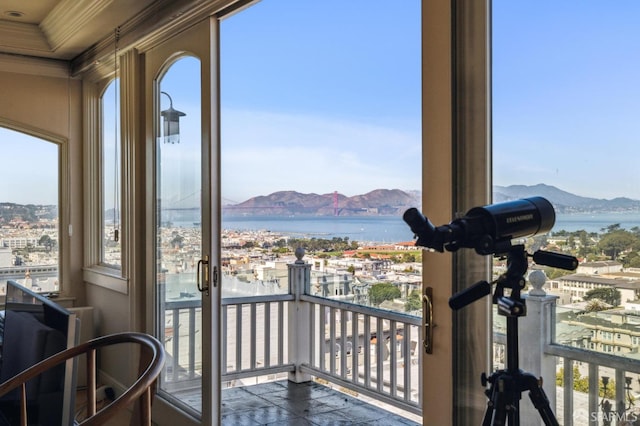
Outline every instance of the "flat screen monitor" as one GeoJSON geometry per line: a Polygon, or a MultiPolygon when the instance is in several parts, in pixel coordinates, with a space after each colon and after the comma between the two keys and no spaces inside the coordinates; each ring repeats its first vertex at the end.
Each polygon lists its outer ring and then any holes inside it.
{"type": "MultiPolygon", "coordinates": [[[[38,294],[9,279],[6,288],[6,298],[4,308],[0,317],[0,382],[4,382],[30,366],[60,351],[78,344],[80,324],[75,314],[70,312],[43,295],[38,294]]],[[[74,420],[77,359],[72,359],[46,372],[27,383],[27,393],[29,421],[41,426],[72,425],[74,420]]],[[[15,412],[19,398],[17,390],[0,398],[0,408],[6,419],[12,424],[20,415],[15,412]]]]}

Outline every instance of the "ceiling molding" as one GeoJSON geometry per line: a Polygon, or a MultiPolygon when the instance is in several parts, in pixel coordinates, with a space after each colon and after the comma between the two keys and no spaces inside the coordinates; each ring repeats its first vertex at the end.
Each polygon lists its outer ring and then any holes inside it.
{"type": "Polygon", "coordinates": [[[113,72],[113,63],[116,33],[118,34],[117,53],[121,55],[134,48],[143,53],[198,23],[213,16],[221,18],[260,0],[34,0],[22,1],[25,16],[31,18],[23,21],[8,19],[0,14],[0,54],[68,61],[72,76],[87,75],[108,75],[113,72]]]}
{"type": "MultiPolygon", "coordinates": [[[[215,14],[223,10],[230,9],[232,5],[248,3],[245,1],[237,0],[157,0],[153,5],[120,26],[120,37],[118,43],[118,49],[121,54],[133,47],[143,52],[151,48],[160,42],[180,32],[207,17],[215,14]]],[[[99,42],[72,61],[71,71],[74,76],[87,72],[94,67],[113,66],[114,36],[113,34],[99,42]]]]}
{"type": "Polygon", "coordinates": [[[90,22],[113,3],[113,0],[62,0],[40,24],[40,28],[47,38],[53,51],[57,50],[74,35],[85,27],[88,21],[90,22]]]}
{"type": "Polygon", "coordinates": [[[14,55],[4,54],[0,53],[0,72],[9,72],[23,74],[62,78],[69,78],[69,65],[67,61],[37,58],[14,55]]]}
{"type": "Polygon", "coordinates": [[[49,52],[50,48],[49,44],[37,25],[6,21],[3,21],[0,25],[0,45],[3,51],[13,52],[17,53],[26,50],[39,53],[49,52]]]}

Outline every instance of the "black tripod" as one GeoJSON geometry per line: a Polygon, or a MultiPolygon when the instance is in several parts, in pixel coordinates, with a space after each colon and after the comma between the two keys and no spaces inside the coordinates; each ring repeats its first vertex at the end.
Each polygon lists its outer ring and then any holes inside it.
{"type": "MultiPolygon", "coordinates": [[[[506,317],[507,329],[507,360],[506,369],[497,371],[487,377],[483,372],[481,380],[483,387],[489,386],[485,393],[489,399],[482,426],[520,425],[520,401],[522,392],[528,390],[530,398],[545,424],[549,426],[558,426],[559,424],[550,407],[548,399],[542,388],[541,380],[529,373],[524,372],[519,369],[518,334],[518,318],[526,315],[526,305],[520,294],[525,284],[524,275],[528,267],[527,254],[523,245],[511,246],[507,254],[507,271],[496,280],[496,288],[493,295],[493,304],[497,305],[499,314],[506,317]],[[510,289],[509,295],[505,296],[505,288],[510,289]]],[[[454,309],[458,309],[491,292],[491,283],[482,281],[451,297],[449,304],[454,309]]],[[[559,265],[548,265],[562,267],[567,263],[567,256],[544,252],[538,252],[533,256],[548,262],[559,256],[559,265]]]]}

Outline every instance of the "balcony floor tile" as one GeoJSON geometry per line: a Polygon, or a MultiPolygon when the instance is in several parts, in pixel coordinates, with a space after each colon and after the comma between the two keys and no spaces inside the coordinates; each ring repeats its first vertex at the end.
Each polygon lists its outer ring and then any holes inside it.
{"type": "Polygon", "coordinates": [[[298,425],[302,426],[339,425],[383,425],[387,426],[406,425],[419,426],[416,422],[346,394],[339,392],[315,382],[297,384],[286,380],[226,389],[222,392],[222,424],[226,426],[263,425],[298,425]]]}

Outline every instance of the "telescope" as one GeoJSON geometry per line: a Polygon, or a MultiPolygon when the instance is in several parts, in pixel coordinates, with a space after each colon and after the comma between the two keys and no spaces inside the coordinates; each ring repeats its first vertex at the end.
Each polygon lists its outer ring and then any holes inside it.
{"type": "Polygon", "coordinates": [[[474,248],[478,254],[485,255],[506,252],[511,246],[512,239],[531,236],[551,230],[555,222],[555,212],[551,203],[543,197],[536,196],[528,198],[489,205],[470,209],[463,217],[455,219],[448,224],[436,227],[415,208],[410,208],[403,214],[403,218],[417,238],[416,245],[434,249],[439,252],[448,251],[455,251],[461,248],[474,248]]]}
{"type": "MultiPolygon", "coordinates": [[[[523,391],[528,390],[530,397],[546,426],[559,426],[558,422],[550,406],[548,398],[542,388],[542,380],[519,369],[518,318],[526,314],[526,303],[520,292],[526,287],[524,275],[528,267],[528,255],[523,244],[511,245],[514,239],[549,232],[555,223],[555,212],[550,202],[542,197],[532,197],[470,209],[463,217],[455,219],[448,224],[436,227],[415,208],[410,208],[403,214],[403,218],[417,238],[416,245],[431,248],[437,251],[455,251],[461,248],[473,248],[480,255],[493,254],[507,259],[507,270],[491,283],[483,280],[449,298],[449,306],[455,311],[491,293],[492,285],[496,284],[492,302],[497,306],[497,313],[506,317],[507,332],[506,369],[498,370],[489,376],[483,373],[482,384],[484,388],[490,385],[484,392],[489,399],[482,426],[520,425],[519,402],[523,391]]],[[[534,263],[573,271],[578,265],[577,259],[572,256],[539,250],[532,255],[534,263]]],[[[428,314],[425,335],[430,336],[433,319],[431,304],[431,292],[426,288],[423,298],[428,314]]],[[[431,336],[424,340],[431,347],[431,336]]]]}

